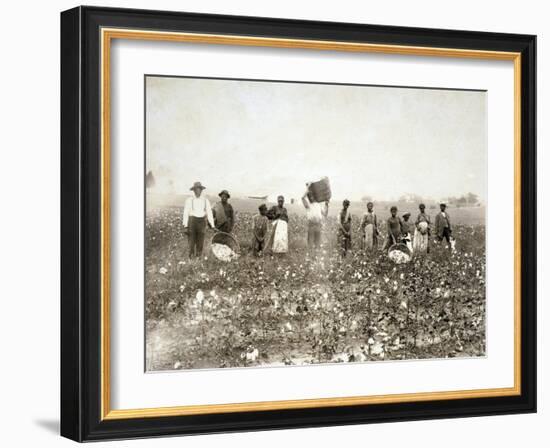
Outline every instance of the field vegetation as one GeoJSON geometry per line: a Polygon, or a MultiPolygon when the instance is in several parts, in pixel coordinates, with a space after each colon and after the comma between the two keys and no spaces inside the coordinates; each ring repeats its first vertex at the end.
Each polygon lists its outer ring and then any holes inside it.
{"type": "MultiPolygon", "coordinates": [[[[449,210],[455,224],[453,234],[456,239],[456,250],[452,252],[443,244],[435,244],[432,237],[430,254],[403,265],[394,265],[381,250],[374,256],[360,252],[359,224],[361,209],[352,209],[354,218],[351,253],[344,260],[338,252],[336,222],[334,207],[323,231],[323,248],[317,255],[307,254],[305,217],[289,206],[289,254],[256,258],[252,253],[252,206],[239,213],[234,233],[241,246],[241,257],[227,264],[214,258],[207,243],[202,259],[188,260],[187,243],[181,223],[182,210],[177,207],[159,207],[148,211],[146,218],[146,370],[160,370],[308,364],[481,356],[485,354],[485,229],[482,208],[449,210]]],[[[377,208],[378,217],[385,218],[384,212],[377,208]]]]}

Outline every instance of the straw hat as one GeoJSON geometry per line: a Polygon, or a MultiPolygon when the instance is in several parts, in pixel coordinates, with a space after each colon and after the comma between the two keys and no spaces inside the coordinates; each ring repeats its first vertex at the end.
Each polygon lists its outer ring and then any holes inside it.
{"type": "Polygon", "coordinates": [[[196,181],[198,182],[194,182],[193,186],[189,189],[192,191],[198,188],[199,189],[203,190],[207,187],[205,187],[200,183],[202,182],[196,181]]]}

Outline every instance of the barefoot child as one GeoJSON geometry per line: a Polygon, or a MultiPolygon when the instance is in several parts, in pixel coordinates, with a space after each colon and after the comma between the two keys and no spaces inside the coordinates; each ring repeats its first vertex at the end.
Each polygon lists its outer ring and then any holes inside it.
{"type": "Polygon", "coordinates": [[[261,204],[259,207],[259,213],[253,217],[253,249],[254,255],[259,256],[262,254],[265,246],[265,240],[267,235],[268,227],[267,208],[265,204],[261,204]]]}
{"type": "Polygon", "coordinates": [[[392,245],[400,242],[402,237],[403,231],[403,220],[396,215],[398,210],[396,206],[392,206],[390,210],[391,214],[387,221],[387,237],[386,242],[384,246],[384,250],[389,249],[392,245]]]}

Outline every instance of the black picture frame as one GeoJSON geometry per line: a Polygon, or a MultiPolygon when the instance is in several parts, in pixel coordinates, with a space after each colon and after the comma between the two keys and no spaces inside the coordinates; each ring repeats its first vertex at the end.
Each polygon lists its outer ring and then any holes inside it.
{"type": "Polygon", "coordinates": [[[536,36],[526,35],[324,22],[92,7],[78,7],[61,13],[61,359],[61,435],[79,441],[291,428],[536,412],[536,220],[536,36]],[[411,46],[516,52],[521,53],[521,374],[521,394],[514,396],[280,410],[107,420],[101,420],[101,263],[100,240],[101,235],[100,68],[100,31],[102,27],[256,36],[261,37],[372,43],[411,46]]]}

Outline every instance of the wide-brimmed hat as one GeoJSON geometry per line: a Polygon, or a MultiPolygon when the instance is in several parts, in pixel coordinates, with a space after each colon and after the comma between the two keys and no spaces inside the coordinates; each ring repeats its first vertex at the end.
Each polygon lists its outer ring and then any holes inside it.
{"type": "Polygon", "coordinates": [[[218,196],[220,197],[225,194],[229,199],[231,197],[228,191],[226,190],[222,190],[219,194],[218,196]]]}
{"type": "Polygon", "coordinates": [[[196,181],[198,182],[194,182],[193,186],[189,189],[192,191],[198,188],[202,190],[203,190],[207,187],[204,187],[201,183],[201,182],[196,181]]]}
{"type": "Polygon", "coordinates": [[[410,217],[411,215],[411,213],[407,212],[402,215],[404,217],[410,217]]]}

